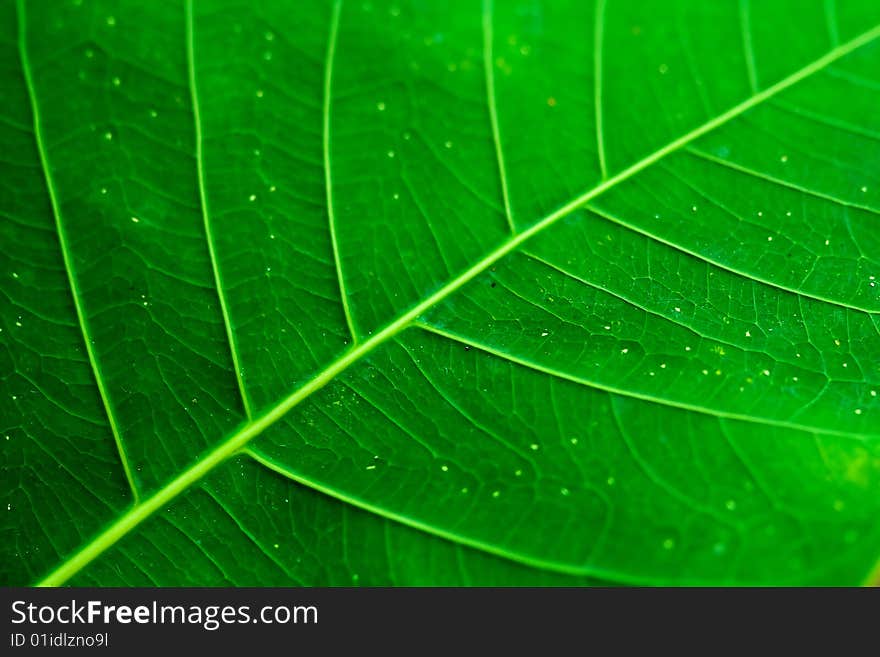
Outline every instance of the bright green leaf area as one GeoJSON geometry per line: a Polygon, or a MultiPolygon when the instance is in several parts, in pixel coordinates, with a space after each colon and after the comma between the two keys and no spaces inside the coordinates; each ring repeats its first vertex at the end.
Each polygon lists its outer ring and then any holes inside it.
{"type": "Polygon", "coordinates": [[[90,585],[306,585],[859,584],[871,581],[880,551],[880,7],[876,0],[520,0],[187,1],[11,0],[0,4],[0,499],[0,584],[90,585]]]}

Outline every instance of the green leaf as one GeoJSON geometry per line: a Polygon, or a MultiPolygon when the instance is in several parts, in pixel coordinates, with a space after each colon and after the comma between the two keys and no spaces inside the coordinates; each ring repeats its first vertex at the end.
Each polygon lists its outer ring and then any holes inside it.
{"type": "Polygon", "coordinates": [[[880,5],[873,0],[663,1],[360,2],[20,1],[0,4],[0,174],[0,367],[3,449],[2,584],[96,585],[473,584],[856,584],[870,580],[880,549],[880,115],[880,5]]]}

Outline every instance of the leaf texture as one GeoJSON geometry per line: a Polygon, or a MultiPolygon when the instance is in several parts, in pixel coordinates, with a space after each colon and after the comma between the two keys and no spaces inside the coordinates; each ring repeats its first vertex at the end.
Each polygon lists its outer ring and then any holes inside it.
{"type": "Polygon", "coordinates": [[[191,0],[161,3],[17,0],[0,5],[0,172],[0,327],[4,584],[93,585],[331,585],[860,584],[872,579],[880,548],[880,113],[880,7],[874,1],[544,1],[368,2],[191,0]]]}

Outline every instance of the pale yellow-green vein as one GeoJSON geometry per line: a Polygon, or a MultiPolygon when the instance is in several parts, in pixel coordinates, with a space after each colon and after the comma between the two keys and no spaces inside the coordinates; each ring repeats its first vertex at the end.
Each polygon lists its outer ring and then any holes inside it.
{"type": "Polygon", "coordinates": [[[217,257],[215,240],[210,219],[208,197],[205,183],[202,128],[195,70],[194,28],[193,21],[193,0],[185,0],[186,20],[186,47],[188,82],[191,98],[195,138],[197,179],[202,216],[214,281],[218,297],[238,387],[246,415],[250,419],[253,414],[243,376],[235,334],[228,308],[228,304],[217,257]]]}
{"type": "Polygon", "coordinates": [[[322,114],[322,145],[326,200],[330,235],[336,273],[345,320],[354,344],[358,342],[358,337],[346,287],[338,241],[334,202],[331,161],[331,129],[332,81],[341,10],[343,0],[336,0],[333,5],[325,63],[322,114]]]}
{"type": "Polygon", "coordinates": [[[139,501],[139,492],[123,442],[94,348],[88,321],[78,280],[73,268],[73,261],[54,183],[44,142],[40,117],[40,110],[27,53],[26,9],[24,0],[17,0],[18,32],[18,44],[23,74],[30,101],[33,118],[33,127],[36,145],[54,218],[58,240],[77,318],[89,362],[119,455],[123,469],[135,502],[139,501]]]}
{"type": "Polygon", "coordinates": [[[507,176],[501,139],[497,107],[495,83],[494,41],[493,26],[493,0],[484,0],[482,20],[484,68],[487,102],[496,156],[496,160],[499,173],[506,218],[511,233],[516,234],[516,229],[510,200],[507,176]]]}

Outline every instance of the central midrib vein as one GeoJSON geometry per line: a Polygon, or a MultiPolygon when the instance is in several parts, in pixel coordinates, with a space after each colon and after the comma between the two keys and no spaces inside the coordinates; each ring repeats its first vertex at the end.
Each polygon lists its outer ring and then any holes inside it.
{"type": "Polygon", "coordinates": [[[832,50],[824,56],[773,85],[759,92],[609,178],[564,205],[522,232],[512,236],[490,253],[365,341],[355,345],[315,376],[312,380],[283,399],[266,412],[245,424],[151,496],[132,507],[38,583],[38,586],[60,586],[146,519],[243,448],[254,438],[273,425],[302,401],[331,381],[339,374],[407,327],[419,317],[531,238],[600,195],[629,179],[671,153],[726,123],[766,100],[826,67],[838,59],[880,37],[880,24],[870,30],[832,50]]]}

